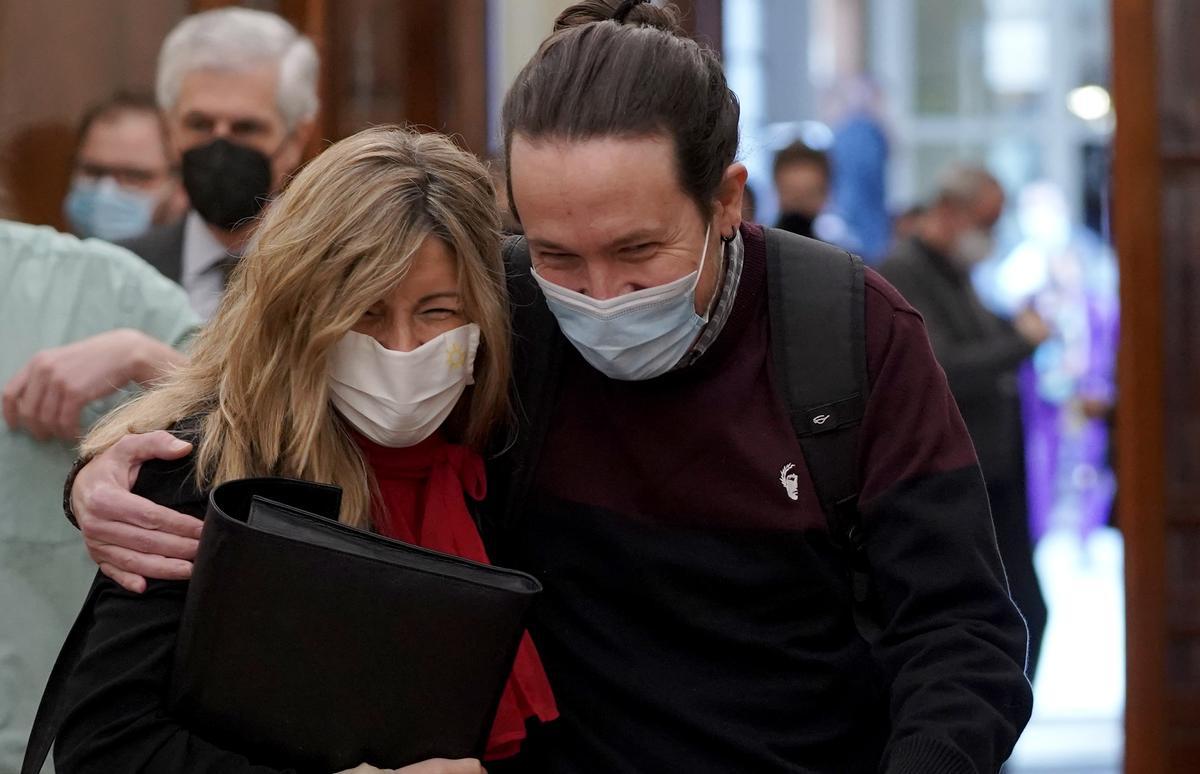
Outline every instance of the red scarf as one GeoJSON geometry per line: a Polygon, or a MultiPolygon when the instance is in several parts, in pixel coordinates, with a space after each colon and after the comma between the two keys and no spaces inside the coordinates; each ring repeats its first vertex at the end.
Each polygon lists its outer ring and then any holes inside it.
{"type": "MultiPolygon", "coordinates": [[[[486,475],[482,458],[468,447],[448,443],[437,434],[410,448],[392,448],[381,446],[355,432],[355,438],[377,480],[382,500],[382,512],[376,512],[374,520],[377,530],[387,537],[480,562],[489,562],[482,540],[467,508],[465,496],[479,502],[486,495],[486,475]]],[[[510,757],[518,752],[525,735],[525,719],[534,717],[546,723],[558,717],[556,705],[536,649],[527,632],[520,643],[512,672],[506,684],[488,740],[485,759],[494,760],[510,757]]]]}

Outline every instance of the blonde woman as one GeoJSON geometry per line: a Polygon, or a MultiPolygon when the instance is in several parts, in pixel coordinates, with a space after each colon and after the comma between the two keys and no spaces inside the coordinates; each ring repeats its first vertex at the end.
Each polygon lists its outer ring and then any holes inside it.
{"type": "MultiPolygon", "coordinates": [[[[478,449],[508,411],[508,311],[492,187],[486,169],[444,137],[377,127],[333,145],[305,168],[270,208],[215,317],[194,345],[191,362],[165,383],[105,419],[84,441],[84,455],[100,453],[128,433],[168,428],[194,448],[182,461],[146,463],[134,489],[160,505],[203,517],[207,490],[229,479],[272,474],[332,483],[344,488],[342,521],[428,547],[487,560],[466,501],[484,497],[484,472],[478,449]]],[[[66,688],[67,713],[58,733],[55,753],[58,772],[277,772],[258,751],[221,749],[193,734],[162,704],[187,582],[155,580],[138,596],[99,574],[86,604],[92,620],[86,649],[66,688]]],[[[521,645],[488,745],[488,759],[512,756],[523,737],[525,718],[552,719],[557,714],[536,652],[527,638],[521,645]]],[[[478,761],[430,761],[402,769],[405,774],[481,771],[478,761]]],[[[354,772],[377,771],[366,764],[354,772]]]]}

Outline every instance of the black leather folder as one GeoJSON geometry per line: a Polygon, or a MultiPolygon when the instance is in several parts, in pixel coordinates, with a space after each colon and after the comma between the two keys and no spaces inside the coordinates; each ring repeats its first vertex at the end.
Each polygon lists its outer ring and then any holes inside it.
{"type": "Polygon", "coordinates": [[[341,492],[333,487],[282,479],[247,479],[226,483],[212,492],[181,625],[170,692],[171,709],[197,733],[231,750],[253,750],[256,763],[332,773],[366,762],[389,769],[433,757],[480,757],[523,631],[523,617],[541,585],[524,573],[481,564],[382,537],[336,522],[341,492]]]}

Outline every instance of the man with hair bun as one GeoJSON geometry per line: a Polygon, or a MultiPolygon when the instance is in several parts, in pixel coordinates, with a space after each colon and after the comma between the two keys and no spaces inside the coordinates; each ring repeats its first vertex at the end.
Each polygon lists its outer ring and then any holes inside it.
{"type": "Polygon", "coordinates": [[[779,311],[830,263],[845,267],[848,256],[832,247],[741,221],[746,169],[736,161],[739,108],[715,56],[681,34],[671,11],[647,3],[592,0],[568,8],[507,95],[503,116],[511,206],[524,227],[525,242],[511,245],[518,392],[527,408],[501,517],[503,561],[536,574],[546,586],[532,628],[562,713],[538,749],[551,772],[734,772],[972,774],[999,771],[1029,718],[1033,695],[1024,673],[1028,632],[1010,597],[974,449],[917,312],[874,271],[865,270],[857,298],[868,394],[813,409],[805,425],[855,438],[846,466],[858,481],[853,503],[827,501],[829,473],[796,428],[788,385],[845,365],[810,360],[781,375],[775,341],[815,339],[817,355],[852,330],[810,313],[801,328],[779,327],[779,311]]]}

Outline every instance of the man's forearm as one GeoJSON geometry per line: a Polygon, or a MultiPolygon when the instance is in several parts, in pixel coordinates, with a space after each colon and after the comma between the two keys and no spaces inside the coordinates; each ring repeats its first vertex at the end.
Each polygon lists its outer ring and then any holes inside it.
{"type": "Polygon", "coordinates": [[[130,379],[142,386],[147,386],[160,379],[176,368],[188,362],[188,356],[166,344],[144,333],[131,329],[130,366],[130,379]]]}

